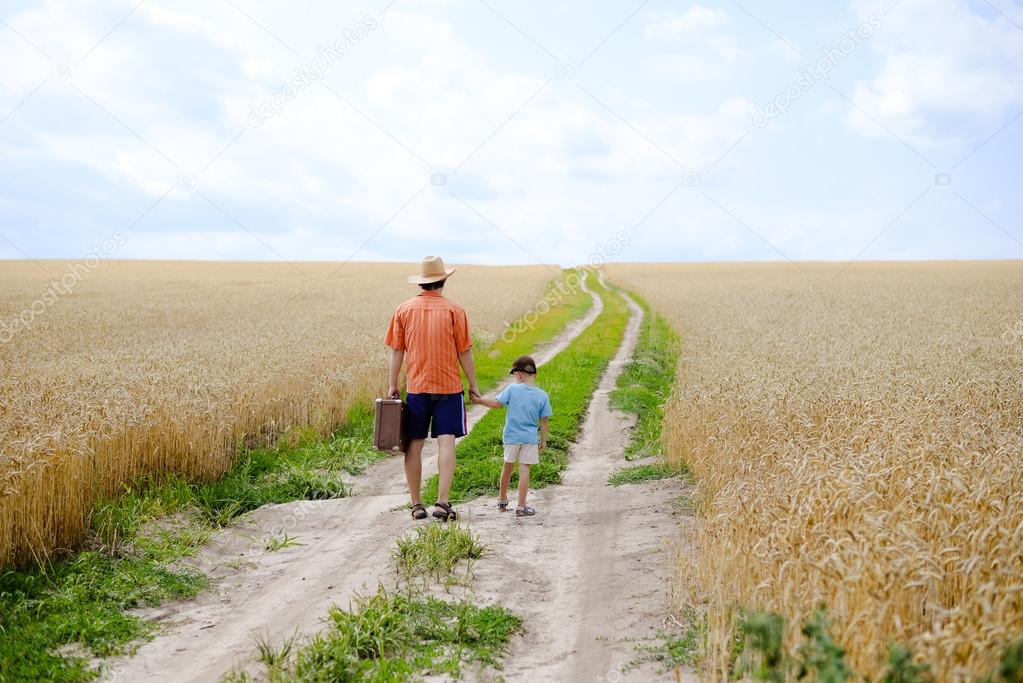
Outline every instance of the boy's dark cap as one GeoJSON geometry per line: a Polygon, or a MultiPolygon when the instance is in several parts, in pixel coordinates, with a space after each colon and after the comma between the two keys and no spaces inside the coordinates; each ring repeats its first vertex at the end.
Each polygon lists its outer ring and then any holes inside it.
{"type": "Polygon", "coordinates": [[[521,356],[514,361],[510,374],[520,371],[529,374],[537,374],[536,364],[533,358],[529,356],[521,356]]]}

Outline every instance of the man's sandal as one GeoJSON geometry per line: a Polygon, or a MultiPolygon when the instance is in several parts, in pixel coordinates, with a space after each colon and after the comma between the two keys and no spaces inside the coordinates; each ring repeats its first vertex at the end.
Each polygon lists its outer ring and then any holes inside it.
{"type": "Polygon", "coordinates": [[[534,508],[527,506],[523,507],[516,507],[515,513],[517,517],[527,516],[531,516],[535,515],[536,511],[534,508]]]}
{"type": "Polygon", "coordinates": [[[507,511],[509,505],[509,501],[507,500],[498,500],[497,505],[498,509],[502,511],[507,511]]]}
{"type": "Polygon", "coordinates": [[[427,518],[427,511],[425,507],[420,503],[412,506],[411,511],[412,518],[416,520],[421,520],[427,518]]]}
{"type": "Polygon", "coordinates": [[[449,503],[437,502],[435,504],[435,508],[432,514],[435,517],[443,521],[454,521],[457,517],[457,513],[449,503]]]}

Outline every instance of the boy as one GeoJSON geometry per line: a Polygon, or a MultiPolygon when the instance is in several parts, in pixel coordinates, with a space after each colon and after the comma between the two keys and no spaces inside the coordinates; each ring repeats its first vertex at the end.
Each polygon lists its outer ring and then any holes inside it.
{"type": "Polygon", "coordinates": [[[537,372],[535,361],[530,356],[522,356],[515,361],[511,370],[516,380],[499,393],[495,400],[472,396],[473,403],[493,408],[507,407],[508,411],[503,435],[504,451],[504,464],[500,482],[498,508],[503,511],[508,508],[508,489],[515,464],[519,463],[518,503],[515,511],[517,517],[535,515],[535,509],[527,505],[530,465],[539,463],[539,454],[546,449],[549,424],[549,418],[553,413],[550,401],[546,392],[534,385],[537,372]]]}

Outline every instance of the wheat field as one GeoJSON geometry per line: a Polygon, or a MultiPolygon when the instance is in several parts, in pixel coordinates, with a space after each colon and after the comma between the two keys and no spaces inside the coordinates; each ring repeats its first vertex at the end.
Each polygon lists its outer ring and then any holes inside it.
{"type": "MultiPolygon", "coordinates": [[[[96,263],[4,262],[0,271],[0,500],[0,567],[42,559],[52,550],[69,547],[83,538],[89,511],[98,497],[116,493],[121,485],[148,473],[175,472],[194,480],[209,480],[228,469],[237,443],[266,441],[292,428],[332,429],[342,422],[356,397],[385,390],[387,353],[382,340],[393,307],[419,290],[404,280],[419,264],[224,264],[104,261],[96,263]]],[[[478,341],[485,345],[543,296],[546,284],[560,273],[556,267],[468,267],[460,267],[445,292],[467,308],[478,341]]]]}
{"type": "Polygon", "coordinates": [[[856,264],[841,273],[841,266],[821,264],[671,265],[615,265],[608,268],[612,281],[638,292],[673,322],[683,341],[677,388],[666,409],[665,436],[671,459],[686,462],[696,476],[698,524],[681,545],[676,608],[706,611],[709,629],[702,674],[709,680],[726,679],[739,608],[773,611],[785,616],[787,643],[796,643],[800,627],[819,605],[826,605],[832,630],[855,671],[873,678],[883,670],[891,642],[902,643],[942,681],[976,680],[991,673],[1004,646],[1023,635],[1023,262],[978,263],[856,264]]]}

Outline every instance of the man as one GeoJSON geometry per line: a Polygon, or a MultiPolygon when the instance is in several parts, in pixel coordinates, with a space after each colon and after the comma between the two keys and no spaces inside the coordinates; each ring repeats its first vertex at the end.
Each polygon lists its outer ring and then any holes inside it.
{"type": "Polygon", "coordinates": [[[455,465],[455,439],[466,434],[467,426],[460,367],[468,380],[470,395],[480,397],[471,350],[472,344],[466,312],[463,308],[443,296],[445,281],[456,269],[446,269],[441,257],[429,256],[422,260],[420,275],[408,277],[409,283],[419,285],[423,291],[397,308],[391,319],[385,342],[392,349],[388,396],[399,398],[398,379],[403,361],[407,361],[406,431],[409,442],[404,462],[406,478],[412,503],[412,517],[417,520],[428,517],[421,499],[422,470],[421,453],[428,434],[437,439],[439,480],[437,502],[432,516],[445,521],[456,519],[457,514],[450,504],[449,496],[455,465]]]}

